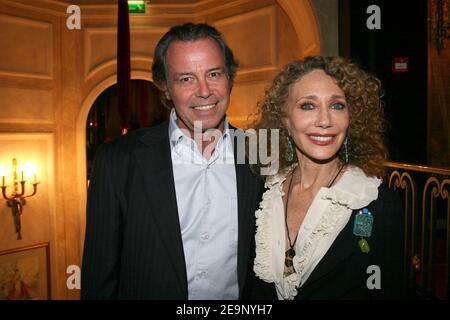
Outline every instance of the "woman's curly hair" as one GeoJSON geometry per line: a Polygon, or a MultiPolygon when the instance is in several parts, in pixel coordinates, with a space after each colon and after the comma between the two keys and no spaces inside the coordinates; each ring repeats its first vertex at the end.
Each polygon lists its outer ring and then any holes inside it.
{"type": "MultiPolygon", "coordinates": [[[[288,63],[275,78],[270,88],[266,90],[264,100],[258,103],[259,109],[257,122],[251,127],[257,129],[279,129],[280,140],[279,145],[279,170],[283,170],[297,160],[294,151],[294,158],[291,162],[286,159],[288,134],[282,120],[285,115],[285,106],[293,84],[307,73],[317,69],[322,70],[337,81],[338,85],[344,92],[347,102],[349,114],[349,127],[347,132],[348,144],[349,164],[361,168],[367,176],[384,177],[384,170],[383,163],[387,158],[387,151],[384,141],[385,122],[380,92],[381,83],[377,78],[367,73],[355,64],[341,57],[329,57],[315,56],[288,63]]],[[[341,161],[345,163],[343,147],[338,155],[341,161]]]]}

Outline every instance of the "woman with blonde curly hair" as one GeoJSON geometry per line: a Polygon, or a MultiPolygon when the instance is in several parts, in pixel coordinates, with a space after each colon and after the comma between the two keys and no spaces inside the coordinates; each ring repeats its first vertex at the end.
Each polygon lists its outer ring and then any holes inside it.
{"type": "Polygon", "coordinates": [[[279,172],[266,178],[266,191],[257,213],[256,254],[254,269],[256,276],[253,291],[253,298],[304,299],[361,299],[402,297],[402,278],[403,240],[402,213],[399,197],[382,182],[387,154],[383,140],[384,122],[379,80],[342,58],[317,56],[290,63],[276,76],[261,105],[260,116],[255,129],[280,129],[279,172]]]}

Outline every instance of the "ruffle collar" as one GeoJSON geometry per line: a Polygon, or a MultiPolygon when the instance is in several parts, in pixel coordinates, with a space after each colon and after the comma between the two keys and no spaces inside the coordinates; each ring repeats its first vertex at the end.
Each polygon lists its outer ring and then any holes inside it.
{"type": "MultiPolygon", "coordinates": [[[[374,177],[369,177],[359,168],[354,166],[350,166],[345,169],[344,173],[342,176],[334,186],[330,188],[325,187],[321,189],[323,192],[322,199],[331,201],[333,203],[338,203],[353,210],[361,208],[368,205],[368,204],[378,197],[378,188],[381,183],[381,179],[374,177]]],[[[297,164],[293,164],[280,173],[267,177],[265,184],[265,187],[270,190],[275,188],[281,190],[282,190],[282,185],[288,175],[296,168],[297,164]]],[[[282,192],[282,196],[284,196],[284,192],[282,192]]]]}
{"type": "Polygon", "coordinates": [[[353,210],[363,208],[378,197],[378,188],[381,183],[381,179],[374,177],[368,177],[359,167],[350,166],[338,182],[332,188],[323,188],[322,199],[332,201],[330,202],[339,204],[353,210]]]}

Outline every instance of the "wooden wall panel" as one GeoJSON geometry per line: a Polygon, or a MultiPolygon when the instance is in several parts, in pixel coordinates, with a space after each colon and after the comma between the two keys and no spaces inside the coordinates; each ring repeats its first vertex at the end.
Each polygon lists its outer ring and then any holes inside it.
{"type": "Polygon", "coordinates": [[[53,46],[52,41],[52,27],[51,23],[0,14],[0,30],[4,30],[0,34],[0,42],[2,45],[0,52],[0,74],[5,75],[12,75],[30,78],[47,79],[52,79],[53,46]],[[13,43],[15,45],[5,45],[13,43]]]}
{"type": "Polygon", "coordinates": [[[35,123],[46,124],[53,123],[54,120],[52,90],[27,88],[19,88],[0,86],[1,107],[0,108],[0,123],[35,123]]]}
{"type": "MultiPolygon", "coordinates": [[[[103,67],[110,65],[116,65],[117,39],[116,27],[100,28],[91,27],[84,30],[84,75],[88,80],[103,67]]],[[[147,68],[151,69],[151,61],[153,57],[153,50],[159,40],[169,28],[150,27],[146,28],[131,29],[130,47],[132,60],[143,59],[148,62],[147,68]]]]}
{"type": "MultiPolygon", "coordinates": [[[[141,57],[145,57],[149,59],[153,59],[153,51],[158,41],[169,28],[162,28],[148,27],[146,28],[132,29],[131,34],[131,51],[133,56],[141,57]]],[[[148,66],[149,69],[152,66],[148,66]]]]}
{"type": "Polygon", "coordinates": [[[116,58],[117,43],[116,28],[114,27],[108,27],[106,28],[85,28],[84,31],[84,73],[86,77],[96,69],[100,67],[103,64],[110,62],[116,58]]]}
{"type": "Polygon", "coordinates": [[[244,72],[251,70],[258,70],[264,68],[276,68],[277,65],[276,16],[275,6],[268,7],[249,12],[247,12],[213,22],[213,25],[221,31],[240,62],[241,66],[241,71],[244,72]]]}

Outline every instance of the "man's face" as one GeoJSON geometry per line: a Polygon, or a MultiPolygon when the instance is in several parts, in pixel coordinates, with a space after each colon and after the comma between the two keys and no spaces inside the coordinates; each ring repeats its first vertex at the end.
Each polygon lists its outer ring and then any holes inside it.
{"type": "Polygon", "coordinates": [[[223,131],[223,120],[229,104],[230,96],[230,88],[226,70],[224,58],[219,46],[215,41],[209,38],[192,41],[175,41],[169,47],[167,53],[167,85],[164,93],[167,99],[172,101],[177,114],[177,123],[180,128],[188,130],[193,136],[194,126],[194,122],[200,121],[202,124],[202,130],[212,129],[218,129],[223,131]]]}

